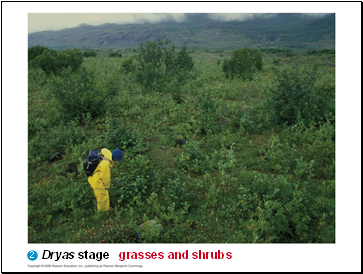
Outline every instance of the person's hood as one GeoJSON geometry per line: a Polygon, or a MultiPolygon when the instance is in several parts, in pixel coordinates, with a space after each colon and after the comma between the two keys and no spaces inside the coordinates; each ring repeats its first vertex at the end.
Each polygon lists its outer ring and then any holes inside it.
{"type": "Polygon", "coordinates": [[[113,163],[112,154],[112,152],[106,148],[104,148],[101,150],[101,154],[102,153],[104,157],[108,158],[111,162],[112,163],[113,163]]]}

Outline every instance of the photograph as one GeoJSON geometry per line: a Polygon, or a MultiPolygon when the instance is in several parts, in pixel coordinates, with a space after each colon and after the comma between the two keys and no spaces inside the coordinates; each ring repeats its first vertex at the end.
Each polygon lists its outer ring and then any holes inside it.
{"type": "Polygon", "coordinates": [[[277,13],[202,13],[128,14],[28,13],[28,243],[335,243],[335,14],[277,13]]]}

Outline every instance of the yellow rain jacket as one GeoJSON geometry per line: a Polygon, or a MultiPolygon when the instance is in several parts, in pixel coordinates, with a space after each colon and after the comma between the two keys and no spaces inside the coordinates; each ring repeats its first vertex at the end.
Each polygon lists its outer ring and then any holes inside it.
{"type": "Polygon", "coordinates": [[[104,148],[100,151],[107,160],[103,159],[99,164],[95,170],[92,176],[88,177],[88,181],[93,189],[97,200],[97,209],[103,211],[110,211],[110,206],[108,188],[110,188],[111,180],[111,175],[110,171],[114,163],[112,159],[112,154],[110,150],[104,148]]]}

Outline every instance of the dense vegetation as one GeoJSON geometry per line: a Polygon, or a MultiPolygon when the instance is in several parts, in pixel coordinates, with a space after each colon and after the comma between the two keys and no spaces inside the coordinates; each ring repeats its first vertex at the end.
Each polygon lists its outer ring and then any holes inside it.
{"type": "Polygon", "coordinates": [[[256,70],[262,70],[263,63],[262,60],[262,52],[257,50],[250,49],[250,50],[245,47],[238,50],[233,51],[231,59],[224,60],[223,65],[223,71],[226,75],[226,77],[232,79],[235,77],[241,78],[243,80],[253,80],[253,75],[256,70]]]}
{"type": "Polygon", "coordinates": [[[50,74],[56,74],[62,71],[63,69],[68,68],[72,69],[73,72],[79,69],[83,61],[83,56],[79,50],[75,49],[69,49],[62,51],[57,51],[42,47],[35,47],[35,49],[31,47],[28,51],[29,68],[41,68],[45,73],[50,74]]]}
{"type": "Polygon", "coordinates": [[[110,57],[110,51],[96,50],[97,55],[83,56],[81,64],[75,69],[71,58],[63,68],[48,72],[34,59],[61,56],[71,51],[61,51],[52,56],[46,48],[29,49],[36,57],[29,61],[28,80],[29,103],[28,144],[28,243],[133,243],[138,242],[185,243],[335,243],[335,52],[299,52],[282,50],[255,52],[261,55],[261,69],[252,69],[254,77],[226,77],[223,66],[239,56],[230,51],[207,52],[203,50],[190,52],[186,46],[178,49],[169,41],[147,42],[140,45],[138,51],[120,50],[121,58],[110,57]],[[83,161],[91,149],[105,148],[111,149],[120,148],[125,153],[122,162],[116,162],[112,172],[110,194],[112,212],[97,212],[95,197],[83,171],[83,161]]]}

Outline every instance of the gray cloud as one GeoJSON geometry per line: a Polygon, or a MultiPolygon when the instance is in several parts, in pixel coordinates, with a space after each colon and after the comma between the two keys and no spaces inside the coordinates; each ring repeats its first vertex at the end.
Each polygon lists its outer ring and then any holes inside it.
{"type": "MultiPolygon", "coordinates": [[[[214,19],[212,20],[227,21],[243,21],[257,19],[267,19],[272,18],[278,14],[276,13],[222,13],[211,13],[213,14],[208,14],[209,18],[214,19]]],[[[329,13],[301,13],[300,16],[302,18],[321,18],[325,16],[329,15],[329,13]]]]}
{"type": "Polygon", "coordinates": [[[267,13],[219,13],[212,13],[207,15],[212,19],[214,20],[225,21],[242,21],[256,19],[265,19],[274,17],[277,14],[267,13]]]}
{"type": "Polygon", "coordinates": [[[57,30],[75,27],[81,24],[98,25],[106,23],[131,24],[134,23],[140,24],[147,23],[156,23],[169,20],[179,22],[186,20],[186,15],[182,13],[178,13],[158,14],[154,13],[146,14],[138,13],[140,14],[126,13],[76,13],[28,13],[28,33],[47,30],[57,30]]]}
{"type": "Polygon", "coordinates": [[[326,16],[332,13],[303,13],[299,15],[304,18],[321,18],[326,16]]]}
{"type": "MultiPolygon", "coordinates": [[[[158,22],[168,21],[183,22],[189,17],[184,13],[28,13],[28,31],[29,33],[47,30],[60,30],[60,29],[76,27],[82,24],[87,24],[95,26],[106,23],[129,24],[160,23],[158,22]]],[[[257,19],[264,19],[271,18],[277,15],[277,13],[209,13],[208,17],[213,20],[224,21],[241,21],[257,19]]],[[[305,13],[300,15],[305,18],[318,18],[328,15],[325,13],[305,13]]]]}

